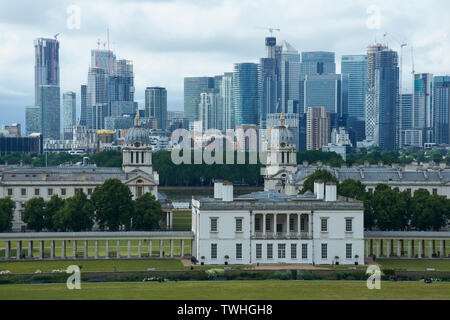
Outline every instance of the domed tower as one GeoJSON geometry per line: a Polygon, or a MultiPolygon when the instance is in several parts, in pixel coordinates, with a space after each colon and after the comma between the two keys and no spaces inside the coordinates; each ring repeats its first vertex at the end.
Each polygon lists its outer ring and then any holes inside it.
{"type": "Polygon", "coordinates": [[[137,112],[135,120],[134,127],[128,130],[125,139],[125,145],[123,149],[123,170],[128,173],[137,169],[144,172],[149,174],[153,174],[152,163],[152,148],[150,144],[150,135],[149,130],[145,129],[140,126],[139,117],[137,112]]]}
{"type": "Polygon", "coordinates": [[[266,167],[263,169],[263,173],[265,182],[265,191],[271,191],[284,192],[288,175],[296,173],[298,169],[297,162],[295,139],[291,131],[284,125],[284,115],[281,113],[280,120],[280,124],[269,129],[268,136],[269,143],[268,147],[266,167]]]}

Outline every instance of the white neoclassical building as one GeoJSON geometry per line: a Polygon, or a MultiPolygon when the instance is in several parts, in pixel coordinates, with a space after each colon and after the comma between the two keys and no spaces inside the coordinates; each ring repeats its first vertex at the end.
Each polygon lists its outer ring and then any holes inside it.
{"type": "Polygon", "coordinates": [[[258,192],[236,198],[233,197],[233,185],[225,183],[215,183],[214,198],[193,198],[192,203],[192,230],[194,234],[193,255],[201,262],[208,264],[222,264],[226,261],[230,264],[306,264],[329,265],[337,262],[348,265],[357,263],[364,264],[364,227],[363,203],[349,199],[338,199],[336,193],[336,185],[316,181],[314,194],[291,196],[282,193],[268,191],[258,192]]]}
{"type": "Polygon", "coordinates": [[[0,177],[0,197],[10,197],[16,204],[13,220],[13,231],[24,231],[26,227],[22,218],[26,202],[33,197],[41,197],[48,201],[54,194],[64,198],[71,197],[81,188],[89,197],[97,185],[101,185],[108,178],[117,178],[129,187],[134,197],[138,197],[146,193],[152,193],[156,198],[161,197],[158,193],[159,176],[152,166],[152,149],[150,143],[150,135],[147,129],[141,127],[138,116],[135,120],[135,127],[128,130],[125,140],[125,145],[123,149],[123,168],[106,168],[88,164],[86,160],[82,164],[68,165],[63,165],[56,167],[5,166],[1,168],[0,177]]]}

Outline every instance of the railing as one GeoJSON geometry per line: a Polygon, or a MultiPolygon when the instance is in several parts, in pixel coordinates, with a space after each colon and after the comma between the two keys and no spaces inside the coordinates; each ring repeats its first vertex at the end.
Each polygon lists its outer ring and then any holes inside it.
{"type": "Polygon", "coordinates": [[[312,239],[312,235],[308,232],[299,232],[301,233],[295,232],[272,232],[268,231],[264,234],[263,232],[254,232],[251,236],[251,238],[256,239],[312,239]]]}

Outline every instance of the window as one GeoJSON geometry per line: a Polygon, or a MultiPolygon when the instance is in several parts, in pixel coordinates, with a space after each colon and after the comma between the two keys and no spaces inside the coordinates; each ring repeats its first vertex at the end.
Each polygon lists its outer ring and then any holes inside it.
{"type": "Polygon", "coordinates": [[[267,244],[267,259],[273,259],[273,244],[267,244]]]}
{"type": "Polygon", "coordinates": [[[266,220],[266,231],[270,231],[271,229],[271,221],[269,217],[267,217],[266,220]]]}
{"type": "Polygon", "coordinates": [[[373,192],[373,188],[368,188],[368,191],[371,195],[373,192]]]}
{"type": "Polygon", "coordinates": [[[211,218],[210,223],[210,231],[213,232],[217,232],[217,218],[211,218]]]}
{"type": "Polygon", "coordinates": [[[133,156],[133,152],[130,152],[131,158],[131,163],[135,162],[134,161],[133,156]]]}
{"type": "Polygon", "coordinates": [[[242,245],[243,244],[240,243],[236,244],[236,259],[242,259],[242,245]]]}
{"type": "Polygon", "coordinates": [[[285,259],[286,257],[286,245],[284,244],[278,244],[278,259],[285,259]]]}
{"type": "Polygon", "coordinates": [[[39,196],[40,194],[40,189],[36,188],[34,191],[35,196],[39,196]]]}
{"type": "Polygon", "coordinates": [[[261,226],[260,222],[261,222],[259,217],[258,217],[256,218],[255,219],[255,231],[257,232],[261,232],[261,226]]]}
{"type": "Polygon", "coordinates": [[[291,244],[291,259],[297,259],[297,244],[291,244]]]}
{"type": "Polygon", "coordinates": [[[327,259],[327,244],[321,244],[321,255],[322,259],[327,259]]]}
{"type": "Polygon", "coordinates": [[[305,230],[305,218],[302,217],[300,222],[301,224],[301,231],[304,232],[305,230]]]}
{"type": "Polygon", "coordinates": [[[50,188],[48,190],[48,196],[52,196],[53,194],[53,190],[54,189],[50,188]]]}
{"type": "Polygon", "coordinates": [[[75,190],[75,194],[80,191],[82,191],[82,189],[80,188],[75,188],[74,192],[75,190]]]}
{"type": "Polygon", "coordinates": [[[236,224],[236,232],[242,232],[242,218],[238,218],[235,220],[236,224]]]}
{"type": "Polygon", "coordinates": [[[144,163],[144,152],[142,152],[141,159],[141,163],[144,163]]]}
{"type": "Polygon", "coordinates": [[[346,244],[346,259],[352,259],[352,244],[346,244]]]}
{"type": "Polygon", "coordinates": [[[409,187],[407,190],[407,193],[410,195],[412,195],[412,191],[409,187]]]}
{"type": "Polygon", "coordinates": [[[328,232],[328,220],[323,218],[322,220],[321,218],[321,232],[328,232]]]}
{"type": "Polygon", "coordinates": [[[24,188],[21,189],[21,194],[22,196],[26,196],[26,189],[24,188]]]}
{"type": "Polygon", "coordinates": [[[66,195],[66,190],[67,189],[63,188],[61,190],[61,195],[64,196],[66,195]]]}
{"type": "Polygon", "coordinates": [[[345,219],[346,232],[350,232],[354,231],[352,229],[352,219],[345,219]]]}
{"type": "Polygon", "coordinates": [[[289,228],[290,232],[294,232],[295,230],[295,221],[293,217],[292,216],[289,220],[289,228]]]}
{"type": "Polygon", "coordinates": [[[437,195],[438,194],[438,190],[435,188],[433,188],[432,193],[433,195],[437,195]]]}
{"type": "Polygon", "coordinates": [[[256,244],[256,259],[262,259],[262,244],[256,244]]]}
{"type": "Polygon", "coordinates": [[[143,195],[143,187],[141,186],[137,186],[137,197],[139,197],[143,195]]]}
{"type": "Polygon", "coordinates": [[[211,244],[211,259],[217,259],[217,244],[211,244]]]}
{"type": "Polygon", "coordinates": [[[8,196],[12,196],[13,194],[13,189],[8,189],[7,194],[8,192],[8,196]]]}
{"type": "Polygon", "coordinates": [[[93,188],[88,188],[87,192],[88,190],[88,195],[91,195],[93,190],[91,189],[93,188]]]}
{"type": "Polygon", "coordinates": [[[308,244],[302,244],[302,259],[307,259],[308,257],[308,244]]]}

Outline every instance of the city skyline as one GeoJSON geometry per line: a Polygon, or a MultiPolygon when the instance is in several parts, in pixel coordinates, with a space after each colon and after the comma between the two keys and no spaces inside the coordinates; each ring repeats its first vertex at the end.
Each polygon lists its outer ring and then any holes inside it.
{"type": "MultiPolygon", "coordinates": [[[[6,50],[0,54],[0,110],[2,114],[0,125],[16,122],[24,124],[25,107],[34,104],[34,67],[33,40],[42,37],[51,38],[59,32],[60,50],[60,80],[61,92],[74,91],[80,97],[80,85],[86,83],[91,49],[97,49],[97,40],[101,39],[100,49],[106,40],[106,29],[110,29],[110,47],[119,58],[133,61],[135,72],[136,100],[142,110],[144,103],[145,87],[160,86],[168,89],[168,110],[183,110],[183,77],[188,76],[210,76],[232,71],[234,63],[252,62],[257,63],[264,55],[264,39],[270,33],[255,26],[276,26],[282,30],[274,34],[280,43],[285,39],[300,52],[315,51],[331,51],[336,53],[337,72],[340,72],[341,55],[364,54],[367,46],[374,43],[376,37],[379,42],[385,41],[394,50],[399,51],[399,40],[414,44],[416,72],[443,75],[450,69],[450,60],[445,54],[450,48],[447,29],[442,21],[447,21],[449,3],[442,1],[432,1],[425,4],[418,1],[391,4],[361,1],[344,1],[331,5],[329,1],[307,2],[280,1],[276,3],[262,1],[257,4],[250,1],[239,4],[235,1],[198,1],[194,3],[180,1],[133,3],[122,4],[116,1],[102,1],[92,4],[82,1],[78,4],[81,11],[80,29],[68,29],[66,25],[68,2],[47,1],[35,9],[46,13],[40,17],[35,16],[19,21],[10,19],[16,9],[4,3],[0,14],[5,32],[3,36],[6,50]],[[170,10],[184,10],[188,21],[171,24],[170,10]],[[380,12],[380,25],[370,27],[368,22],[375,12],[368,10],[374,4],[380,12]],[[425,19],[419,28],[413,24],[419,18],[425,19]],[[423,17],[416,16],[422,9],[430,13],[423,17]],[[148,18],[141,24],[135,15],[148,18]],[[390,34],[383,40],[383,34],[386,30],[390,34]],[[228,32],[222,27],[225,23],[229,25],[228,32]],[[251,8],[254,15],[245,15],[251,8]],[[166,14],[166,21],[157,16],[166,14]],[[194,25],[191,20],[200,21],[194,25]],[[170,25],[169,29],[161,29],[170,25]]],[[[411,90],[411,72],[410,48],[405,48],[404,55],[403,89],[411,90]]],[[[80,114],[80,103],[78,99],[77,104],[77,119],[80,114]]],[[[36,4],[29,2],[30,9],[36,4]]]]}

